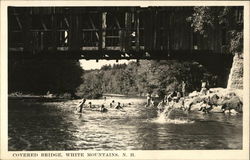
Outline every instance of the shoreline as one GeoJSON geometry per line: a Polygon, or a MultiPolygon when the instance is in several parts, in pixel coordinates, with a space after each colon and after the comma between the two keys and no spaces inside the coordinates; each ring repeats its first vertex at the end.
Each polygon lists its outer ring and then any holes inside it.
{"type": "MultiPolygon", "coordinates": [[[[77,98],[71,97],[66,97],[54,94],[45,95],[27,94],[10,93],[9,95],[8,93],[8,99],[13,100],[21,99],[30,100],[36,100],[34,99],[41,100],[73,100],[80,100],[84,98],[78,97],[77,98]]],[[[106,93],[102,95],[102,97],[94,99],[86,99],[89,100],[103,100],[104,98],[105,97],[110,99],[115,98],[145,98],[145,96],[132,95],[118,94],[117,94],[106,93]]]]}

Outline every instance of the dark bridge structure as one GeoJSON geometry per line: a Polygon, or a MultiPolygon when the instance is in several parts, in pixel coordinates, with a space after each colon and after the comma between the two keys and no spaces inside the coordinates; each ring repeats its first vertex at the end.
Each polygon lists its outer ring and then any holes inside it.
{"type": "Polygon", "coordinates": [[[191,24],[187,21],[187,17],[192,15],[192,7],[136,7],[8,7],[8,55],[10,59],[15,58],[59,58],[82,59],[105,59],[109,60],[130,59],[192,59],[200,61],[214,60],[218,60],[219,63],[231,61],[232,55],[227,51],[226,36],[227,28],[218,28],[211,30],[208,37],[204,37],[193,31],[191,24]]]}

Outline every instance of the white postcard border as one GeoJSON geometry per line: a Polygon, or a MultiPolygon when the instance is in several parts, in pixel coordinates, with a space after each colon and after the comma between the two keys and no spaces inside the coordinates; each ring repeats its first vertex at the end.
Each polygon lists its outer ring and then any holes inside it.
{"type": "MultiPolygon", "coordinates": [[[[249,106],[249,83],[249,37],[250,37],[249,30],[249,1],[5,1],[1,1],[1,42],[0,46],[1,50],[1,99],[0,98],[1,105],[0,109],[1,113],[1,151],[0,149],[1,159],[45,159],[46,157],[41,157],[41,153],[59,153],[63,154],[63,157],[51,157],[54,159],[169,159],[173,160],[186,159],[199,160],[203,159],[230,160],[228,159],[237,160],[245,160],[249,159],[249,106]],[[243,150],[139,150],[119,151],[121,150],[113,151],[41,151],[22,151],[20,152],[8,151],[8,121],[7,117],[8,113],[8,97],[7,93],[8,89],[7,70],[7,65],[8,61],[7,56],[7,10],[7,6],[80,6],[84,6],[158,6],[206,6],[204,5],[213,6],[244,6],[244,77],[243,81],[244,85],[244,99],[243,128],[243,150]],[[88,157],[86,153],[115,153],[119,154],[119,157],[100,156],[88,157]],[[38,154],[38,157],[28,157],[14,156],[14,154],[19,154],[21,153],[31,153],[38,154]],[[81,157],[65,157],[66,153],[83,153],[87,156],[81,157]],[[121,155],[126,152],[126,157],[121,155]],[[130,154],[134,154],[134,156],[130,156],[130,154]]],[[[46,159],[50,159],[47,156],[46,159]]]]}

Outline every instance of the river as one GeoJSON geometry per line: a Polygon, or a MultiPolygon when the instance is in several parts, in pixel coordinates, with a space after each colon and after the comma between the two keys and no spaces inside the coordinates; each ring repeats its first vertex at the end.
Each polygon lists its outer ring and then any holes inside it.
{"type": "MultiPolygon", "coordinates": [[[[76,108],[80,100],[73,100],[58,102],[39,102],[28,100],[9,100],[8,119],[8,142],[10,151],[33,150],[127,150],[170,150],[217,149],[242,149],[242,115],[231,115],[219,113],[204,114],[198,113],[189,113],[182,111],[176,111],[171,113],[170,120],[163,120],[157,114],[156,108],[146,108],[145,105],[146,100],[142,98],[116,97],[108,97],[106,100],[106,107],[114,99],[115,101],[125,105],[124,110],[117,110],[112,108],[106,113],[102,113],[98,111],[93,111],[89,109],[85,109],[82,114],[77,113],[76,108]]],[[[94,104],[102,104],[105,100],[87,100],[86,104],[90,101],[94,104]]]]}

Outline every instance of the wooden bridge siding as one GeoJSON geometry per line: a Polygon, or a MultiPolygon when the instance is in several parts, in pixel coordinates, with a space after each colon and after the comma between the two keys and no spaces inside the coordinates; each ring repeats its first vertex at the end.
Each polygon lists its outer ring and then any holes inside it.
{"type": "Polygon", "coordinates": [[[144,19],[141,19],[145,22],[144,26],[145,34],[145,49],[148,50],[160,50],[160,51],[164,50],[168,51],[169,50],[191,50],[193,47],[191,43],[192,30],[190,26],[191,25],[186,22],[186,13],[180,12],[174,13],[171,11],[167,11],[169,10],[159,12],[156,10],[152,10],[146,13],[145,14],[144,19]]]}
{"type": "MultiPolygon", "coordinates": [[[[124,48],[126,52],[140,51],[140,44],[144,44],[145,51],[163,51],[167,54],[168,51],[175,50],[185,50],[188,52],[194,50],[193,41],[193,33],[189,23],[186,20],[187,13],[191,13],[190,8],[180,9],[175,10],[167,8],[163,9],[153,7],[148,9],[127,9],[118,11],[125,14],[124,22],[124,28],[119,28],[119,45],[121,52],[124,48]],[[131,30],[136,31],[135,43],[135,47],[132,48],[131,39],[131,30]],[[134,25],[132,29],[132,15],[134,18],[135,27],[134,25]]],[[[58,34],[58,17],[65,14],[62,9],[54,8],[49,8],[46,10],[41,9],[40,11],[36,9],[25,8],[24,17],[22,32],[24,36],[24,49],[25,53],[31,52],[34,53],[43,50],[49,50],[56,51],[58,44],[58,37],[55,35],[58,34]],[[33,14],[43,14],[51,18],[51,28],[47,31],[36,31],[41,34],[36,38],[40,38],[39,43],[44,42],[42,45],[34,49],[30,46],[34,46],[34,42],[32,43],[32,36],[33,32],[30,32],[32,20],[30,16],[31,12],[33,14]],[[46,35],[48,32],[50,34],[51,40],[46,35]],[[52,44],[48,43],[44,43],[50,40],[52,44]]],[[[67,10],[69,23],[69,27],[64,29],[69,33],[68,44],[69,49],[73,53],[79,54],[83,45],[81,42],[82,34],[85,34],[81,30],[81,25],[86,19],[83,18],[85,13],[91,13],[89,8],[83,8],[74,9],[76,8],[67,10]]],[[[211,31],[209,38],[205,38],[201,36],[197,37],[198,50],[212,50],[217,53],[221,53],[221,33],[220,29],[215,31],[211,31]]],[[[106,37],[107,22],[104,22],[108,19],[104,15],[108,12],[113,12],[105,8],[103,9],[97,9],[95,13],[98,12],[100,21],[99,25],[96,26],[100,39],[98,42],[99,46],[99,50],[107,50],[107,47],[105,43],[106,37]]]]}
{"type": "Polygon", "coordinates": [[[210,36],[206,37],[202,36],[204,35],[198,35],[198,49],[201,50],[212,50],[214,52],[218,53],[222,53],[222,33],[220,28],[219,27],[215,30],[208,30],[208,35],[210,36]]]}
{"type": "Polygon", "coordinates": [[[69,49],[73,51],[79,51],[80,49],[80,38],[79,33],[80,35],[80,30],[79,26],[81,25],[81,21],[82,19],[80,17],[81,14],[80,14],[79,10],[70,10],[70,17],[69,34],[69,49]]]}
{"type": "MultiPolygon", "coordinates": [[[[186,40],[186,36],[185,32],[188,32],[183,28],[189,28],[191,27],[187,27],[186,24],[187,23],[184,16],[183,16],[181,12],[175,12],[172,19],[172,24],[173,32],[172,32],[173,37],[172,48],[175,50],[181,49],[183,50],[187,50],[189,49],[188,44],[188,40],[186,40]]],[[[189,34],[188,36],[190,36],[189,34]]]]}
{"type": "MultiPolygon", "coordinates": [[[[145,41],[146,48],[149,50],[159,50],[162,42],[160,38],[159,37],[163,34],[159,29],[159,27],[158,22],[163,19],[159,19],[157,15],[159,13],[155,10],[154,10],[150,12],[148,16],[146,16],[146,19],[148,19],[148,22],[144,27],[146,31],[144,32],[149,34],[147,37],[145,41]],[[148,29],[146,26],[149,26],[148,29]],[[153,38],[153,43],[152,41],[153,38]]],[[[77,14],[71,13],[70,19],[69,36],[69,41],[70,49],[76,49],[77,44],[77,40],[79,36],[77,33],[78,33],[79,28],[74,28],[78,25],[74,25],[80,20],[77,19],[79,19],[77,14]],[[74,38],[71,37],[76,37],[74,38]]],[[[131,29],[131,14],[134,14],[132,13],[126,12],[126,16],[128,16],[125,18],[126,24],[125,30],[126,28],[125,36],[127,39],[125,40],[127,45],[125,46],[126,50],[130,50],[131,48],[129,33],[129,32],[131,29]]],[[[53,14],[50,16],[55,17],[53,14]]],[[[140,39],[137,39],[137,44],[139,40],[140,39]]],[[[103,30],[103,29],[104,28],[100,29],[103,30]]],[[[104,36],[103,36],[101,37],[106,37],[104,36]]]]}
{"type": "Polygon", "coordinates": [[[150,16],[145,16],[148,20],[148,25],[147,23],[144,27],[148,35],[146,40],[147,40],[146,44],[147,44],[146,48],[150,50],[190,50],[190,45],[191,29],[190,25],[186,22],[185,13],[181,12],[174,13],[174,15],[172,11],[160,11],[162,12],[155,11],[155,15],[151,13],[150,15],[154,15],[154,17],[147,18],[150,16]],[[155,41],[152,44],[152,36],[155,41]],[[154,31],[153,33],[149,31],[154,31]]]}

